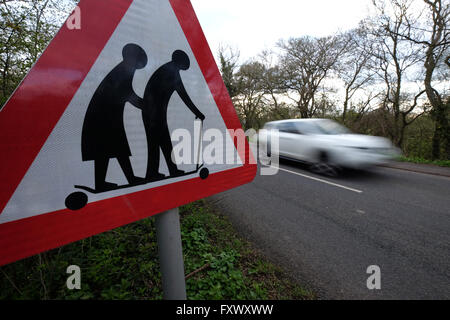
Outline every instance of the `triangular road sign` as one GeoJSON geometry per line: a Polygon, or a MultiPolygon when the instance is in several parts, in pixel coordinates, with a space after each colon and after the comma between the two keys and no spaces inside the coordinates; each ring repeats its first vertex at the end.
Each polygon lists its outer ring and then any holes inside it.
{"type": "Polygon", "coordinates": [[[242,128],[190,2],[186,0],[82,0],[78,7],[81,13],[81,24],[79,30],[64,25],[0,112],[0,148],[2,156],[0,168],[0,265],[4,264],[114,228],[249,182],[256,175],[256,165],[246,140],[241,144],[232,135],[233,131],[242,128]],[[184,149],[177,156],[175,142],[169,143],[178,129],[181,143],[183,134],[192,135],[192,149],[184,149]],[[190,153],[194,161],[181,163],[178,159],[190,153]],[[209,162],[203,156],[207,147],[215,160],[209,162]]]}

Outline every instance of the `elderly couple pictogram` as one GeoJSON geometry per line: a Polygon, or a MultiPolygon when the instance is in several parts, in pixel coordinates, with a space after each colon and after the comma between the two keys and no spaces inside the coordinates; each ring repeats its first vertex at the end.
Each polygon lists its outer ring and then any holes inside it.
{"type": "Polygon", "coordinates": [[[143,98],[139,97],[133,90],[132,83],[135,71],[145,67],[148,60],[145,51],[139,46],[135,44],[127,44],[122,50],[123,60],[103,80],[92,97],[85,116],[82,132],[82,161],[93,160],[95,169],[95,190],[100,191],[114,190],[118,185],[105,181],[109,160],[116,157],[130,185],[134,185],[159,180],[166,177],[159,172],[160,154],[161,148],[171,177],[183,175],[184,171],[178,169],[176,164],[172,160],[171,155],[173,148],[167,121],[167,112],[169,101],[172,95],[176,91],[182,100],[198,119],[204,120],[205,117],[194,104],[187,93],[180,76],[180,70],[187,70],[190,66],[190,61],[188,55],[180,50],[173,51],[172,60],[157,69],[151,77],[145,89],[143,98]],[[148,156],[147,169],[145,179],[134,175],[130,160],[131,152],[126,135],[123,116],[126,102],[130,103],[142,111],[148,146],[148,156]]]}

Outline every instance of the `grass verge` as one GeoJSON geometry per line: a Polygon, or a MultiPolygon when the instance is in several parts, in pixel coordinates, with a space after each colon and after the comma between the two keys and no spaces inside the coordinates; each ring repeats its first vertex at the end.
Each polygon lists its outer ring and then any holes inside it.
{"type": "MultiPolygon", "coordinates": [[[[141,221],[28,258],[0,268],[0,299],[158,299],[162,298],[154,219],[149,218],[141,221]],[[81,290],[68,290],[66,286],[67,275],[66,270],[69,265],[78,265],[81,269],[81,290]]],[[[247,242],[239,237],[227,219],[215,212],[203,200],[180,208],[185,269],[188,276],[186,282],[188,299],[314,299],[314,294],[293,283],[286,273],[266,259],[247,242]]]]}
{"type": "Polygon", "coordinates": [[[404,162],[408,162],[420,164],[431,164],[444,167],[450,167],[450,160],[428,160],[423,158],[415,157],[407,157],[401,156],[396,159],[399,161],[404,162]]]}

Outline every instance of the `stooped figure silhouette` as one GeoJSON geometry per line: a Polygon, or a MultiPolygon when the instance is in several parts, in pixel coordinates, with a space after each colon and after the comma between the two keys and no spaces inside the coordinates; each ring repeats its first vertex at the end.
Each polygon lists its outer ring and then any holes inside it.
{"type": "Polygon", "coordinates": [[[147,181],[153,181],[165,178],[165,176],[159,172],[160,156],[160,147],[162,151],[171,177],[183,175],[184,171],[178,169],[176,164],[172,160],[171,156],[173,148],[167,121],[167,110],[171,96],[176,91],[182,100],[198,119],[204,120],[205,117],[194,104],[187,93],[180,75],[180,71],[189,69],[190,65],[190,61],[188,56],[183,50],[175,50],[172,55],[172,60],[159,68],[155,72],[151,77],[146,87],[143,98],[144,102],[144,106],[142,110],[144,126],[146,131],[148,146],[148,158],[146,178],[147,181]]]}
{"type": "Polygon", "coordinates": [[[143,108],[143,100],[135,94],[132,85],[133,78],[136,70],[144,68],[147,63],[147,55],[141,47],[135,44],[126,44],[122,51],[123,60],[107,75],[96,90],[89,104],[84,120],[82,132],[82,161],[94,160],[95,172],[95,191],[105,191],[115,189],[118,185],[105,181],[110,158],[116,158],[127,179],[130,184],[144,183],[145,179],[137,177],[133,174],[133,170],[130,161],[131,152],[126,135],[124,124],[124,109],[127,101],[139,109],[143,108]]]}

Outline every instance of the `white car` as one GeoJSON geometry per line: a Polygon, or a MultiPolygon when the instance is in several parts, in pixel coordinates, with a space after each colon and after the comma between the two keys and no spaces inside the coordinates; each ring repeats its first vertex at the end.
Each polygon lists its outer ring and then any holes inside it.
{"type": "Polygon", "coordinates": [[[312,170],[323,174],[335,175],[339,168],[363,169],[386,162],[400,153],[387,138],[357,134],[353,134],[350,130],[334,121],[327,119],[292,119],[268,122],[259,133],[260,150],[262,145],[268,156],[272,155],[295,160],[310,163],[312,170]],[[277,142],[270,142],[278,135],[279,137],[279,151],[274,148],[277,142]]]}

